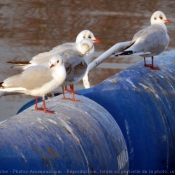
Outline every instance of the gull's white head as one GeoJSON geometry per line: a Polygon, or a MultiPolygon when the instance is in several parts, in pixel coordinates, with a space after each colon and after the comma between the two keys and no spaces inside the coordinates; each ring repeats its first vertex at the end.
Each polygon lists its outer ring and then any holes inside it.
{"type": "Polygon", "coordinates": [[[76,38],[76,43],[78,43],[84,39],[87,38],[91,39],[93,42],[100,42],[100,40],[96,39],[94,35],[91,31],[87,30],[84,30],[80,32],[76,38]]]}
{"type": "Polygon", "coordinates": [[[59,86],[65,81],[66,77],[66,70],[64,64],[64,62],[61,56],[62,55],[57,54],[55,55],[54,55],[50,58],[49,62],[49,66],[51,73],[52,71],[52,76],[56,83],[55,86],[59,86]]]}
{"type": "Polygon", "coordinates": [[[49,61],[49,67],[52,68],[57,68],[63,66],[64,64],[62,57],[58,54],[53,56],[52,56],[49,61]]]}
{"type": "Polygon", "coordinates": [[[83,55],[87,55],[94,52],[94,48],[93,41],[91,40],[92,39],[86,38],[84,39],[80,42],[78,44],[78,49],[83,55]]]}
{"type": "Polygon", "coordinates": [[[160,23],[158,24],[163,24],[167,22],[167,23],[171,23],[172,21],[166,18],[165,14],[164,13],[160,11],[157,11],[152,14],[154,15],[152,15],[150,20],[151,24],[155,24],[160,23]]]}

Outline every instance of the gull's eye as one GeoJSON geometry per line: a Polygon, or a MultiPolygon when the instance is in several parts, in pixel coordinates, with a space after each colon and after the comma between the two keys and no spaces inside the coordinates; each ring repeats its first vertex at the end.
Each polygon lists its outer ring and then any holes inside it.
{"type": "Polygon", "coordinates": [[[162,21],[163,17],[162,16],[159,17],[162,21]]]}
{"type": "Polygon", "coordinates": [[[88,37],[89,38],[91,38],[90,34],[88,37]]]}
{"type": "Polygon", "coordinates": [[[56,62],[59,63],[59,60],[56,62]]]}
{"type": "Polygon", "coordinates": [[[154,20],[157,20],[156,16],[155,18],[154,16],[154,20]]]}

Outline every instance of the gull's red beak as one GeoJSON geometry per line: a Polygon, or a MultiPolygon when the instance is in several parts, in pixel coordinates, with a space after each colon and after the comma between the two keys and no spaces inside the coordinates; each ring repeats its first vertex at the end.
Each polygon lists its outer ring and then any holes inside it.
{"type": "Polygon", "coordinates": [[[172,23],[172,21],[168,19],[167,19],[165,20],[164,21],[164,22],[171,23],[172,23]]]}
{"type": "Polygon", "coordinates": [[[98,39],[94,39],[93,42],[98,43],[100,43],[100,40],[98,39]]]}
{"type": "Polygon", "coordinates": [[[55,66],[55,65],[52,64],[50,67],[51,68],[55,66]]]}

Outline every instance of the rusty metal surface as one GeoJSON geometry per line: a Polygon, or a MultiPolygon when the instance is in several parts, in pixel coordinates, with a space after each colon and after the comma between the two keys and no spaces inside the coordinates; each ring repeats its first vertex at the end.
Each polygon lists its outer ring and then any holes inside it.
{"type": "Polygon", "coordinates": [[[40,174],[66,174],[100,174],[105,171],[109,170],[114,174],[126,174],[123,170],[128,170],[129,163],[127,150],[124,138],[116,122],[110,114],[102,107],[88,98],[81,96],[75,96],[84,103],[73,103],[75,102],[61,100],[61,96],[59,96],[47,101],[47,107],[51,110],[56,110],[55,114],[46,114],[40,111],[37,111],[32,107],[5,121],[0,123],[0,170],[6,170],[10,174],[19,173],[21,169],[23,173],[36,173],[41,172],[40,174]]]}

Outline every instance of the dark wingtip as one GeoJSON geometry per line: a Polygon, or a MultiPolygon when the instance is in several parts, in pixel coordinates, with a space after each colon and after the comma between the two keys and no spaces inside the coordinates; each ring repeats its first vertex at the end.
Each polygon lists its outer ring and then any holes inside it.
{"type": "Polygon", "coordinates": [[[30,64],[30,62],[28,61],[9,61],[6,63],[14,64],[18,64],[16,65],[21,64],[30,64]]]}
{"type": "Polygon", "coordinates": [[[0,82],[0,87],[3,88],[5,86],[1,85],[5,82],[0,82]]]}
{"type": "Polygon", "coordinates": [[[125,55],[129,55],[133,54],[133,51],[125,51],[119,54],[114,55],[116,56],[125,55]]]}

